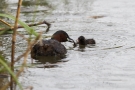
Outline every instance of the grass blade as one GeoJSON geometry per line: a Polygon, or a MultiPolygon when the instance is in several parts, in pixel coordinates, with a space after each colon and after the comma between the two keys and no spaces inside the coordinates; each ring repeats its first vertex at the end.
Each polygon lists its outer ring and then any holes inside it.
{"type": "Polygon", "coordinates": [[[9,67],[4,61],[5,61],[3,57],[0,55],[0,62],[10,74],[11,74],[15,81],[18,85],[21,90],[23,90],[22,86],[21,85],[18,81],[16,76],[9,67]]]}

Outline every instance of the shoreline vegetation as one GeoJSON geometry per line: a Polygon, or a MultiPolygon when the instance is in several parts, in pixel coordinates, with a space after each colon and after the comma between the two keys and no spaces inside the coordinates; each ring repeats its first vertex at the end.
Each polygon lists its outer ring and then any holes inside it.
{"type": "MultiPolygon", "coordinates": [[[[10,19],[14,21],[14,25],[9,24],[8,22],[3,20],[4,19],[0,19],[0,22],[6,26],[8,27],[1,27],[0,30],[0,35],[2,35],[9,31],[9,33],[10,31],[12,35],[11,56],[11,62],[5,62],[7,61],[1,54],[0,57],[0,78],[8,78],[10,75],[10,80],[6,83],[4,83],[6,84],[2,86],[4,87],[0,87],[0,90],[7,90],[10,86],[10,90],[14,90],[16,87],[17,84],[20,90],[25,90],[19,82],[18,79],[19,75],[23,72],[25,66],[26,68],[27,64],[26,66],[27,58],[33,45],[41,38],[42,34],[42,32],[38,33],[32,28],[31,27],[31,26],[35,26],[43,24],[46,24],[47,28],[46,28],[45,32],[48,32],[51,25],[51,24],[44,20],[44,21],[31,24],[26,24],[26,23],[21,21],[20,19],[19,21],[20,9],[20,8],[22,4],[22,0],[18,0],[18,5],[16,13],[16,17],[12,16],[12,15],[0,13],[0,17],[6,18],[10,19]],[[15,59],[15,47],[16,39],[16,35],[18,35],[23,38],[23,39],[27,41],[28,45],[26,51],[19,56],[15,59]],[[14,71],[14,66],[15,68],[14,64],[21,59],[22,58],[24,59],[22,64],[17,72],[14,71]],[[28,32],[29,36],[28,38],[24,36],[25,35],[19,33],[17,30],[19,28],[23,28],[28,32]],[[31,39],[32,34],[33,35],[35,36],[34,40],[31,39]]],[[[26,88],[29,90],[32,90],[32,86],[26,88]]],[[[47,3],[46,4],[47,6],[47,3]]]]}

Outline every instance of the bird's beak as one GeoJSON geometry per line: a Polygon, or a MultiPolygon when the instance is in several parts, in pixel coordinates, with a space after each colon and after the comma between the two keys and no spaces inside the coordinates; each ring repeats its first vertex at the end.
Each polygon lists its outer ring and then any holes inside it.
{"type": "Polygon", "coordinates": [[[76,47],[77,46],[73,39],[67,39],[68,41],[74,43],[73,46],[76,47]]]}

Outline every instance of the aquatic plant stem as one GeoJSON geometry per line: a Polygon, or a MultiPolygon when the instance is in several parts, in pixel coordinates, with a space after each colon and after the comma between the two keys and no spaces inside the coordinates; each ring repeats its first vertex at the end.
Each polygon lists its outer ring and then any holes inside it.
{"type": "Polygon", "coordinates": [[[12,28],[12,27],[13,26],[8,23],[1,19],[0,18],[0,22],[1,22],[8,26],[12,28]]]}
{"type": "MultiPolygon", "coordinates": [[[[29,27],[34,26],[41,25],[42,24],[46,24],[47,26],[47,28],[45,32],[48,32],[51,25],[51,24],[44,20],[44,21],[32,24],[28,24],[29,27]]],[[[10,30],[14,30],[14,26],[13,28],[11,25],[4,21],[3,20],[1,21],[1,18],[0,21],[2,22],[11,28],[8,29],[10,30]]],[[[7,30],[6,28],[0,28],[0,31],[7,30]]],[[[24,26],[17,26],[17,28],[24,28],[24,26]]]]}
{"type": "Polygon", "coordinates": [[[19,77],[19,76],[24,69],[25,65],[26,67],[26,63],[28,56],[29,52],[30,52],[32,47],[36,42],[37,44],[37,42],[41,37],[42,32],[41,34],[40,32],[39,36],[37,36],[33,42],[29,42],[28,40],[28,47],[26,51],[21,55],[18,57],[18,60],[20,60],[23,56],[24,58],[22,65],[22,66],[19,71],[18,71],[16,76],[19,77]]]}
{"type": "MultiPolygon", "coordinates": [[[[14,63],[15,49],[15,45],[17,32],[18,21],[20,13],[20,9],[22,2],[22,0],[19,0],[18,3],[18,5],[16,17],[14,28],[12,38],[12,46],[11,59],[11,69],[14,73],[14,63]]],[[[14,84],[13,80],[14,82],[12,75],[11,77],[11,81],[10,90],[13,90],[13,82],[14,84]]]]}

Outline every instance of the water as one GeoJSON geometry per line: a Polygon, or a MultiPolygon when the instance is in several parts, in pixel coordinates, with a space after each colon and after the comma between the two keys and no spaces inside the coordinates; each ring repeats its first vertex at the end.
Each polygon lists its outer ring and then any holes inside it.
{"type": "MultiPolygon", "coordinates": [[[[131,0],[78,0],[68,0],[68,3],[63,2],[62,4],[60,0],[57,2],[52,2],[49,4],[57,6],[56,10],[49,12],[47,7],[41,6],[38,7],[37,10],[35,21],[39,21],[46,20],[52,24],[50,30],[46,35],[52,35],[55,31],[60,30],[65,30],[75,41],[81,34],[87,38],[94,38],[97,42],[96,46],[88,46],[82,49],[78,48],[80,47],[73,48],[71,43],[63,43],[66,47],[68,51],[66,58],[62,59],[62,62],[55,63],[56,67],[50,68],[43,68],[45,63],[39,63],[37,67],[26,68],[24,74],[23,72],[19,79],[23,86],[23,87],[32,86],[34,90],[93,90],[134,90],[135,88],[134,83],[135,85],[135,55],[134,57],[135,51],[135,31],[134,33],[135,28],[134,24],[135,24],[134,18],[135,14],[134,12],[135,6],[135,1],[131,0]],[[49,15],[45,14],[48,13],[49,15]]],[[[11,46],[10,42],[11,40],[10,35],[5,35],[0,37],[2,49],[1,51],[6,58],[10,59],[10,46],[11,46]]],[[[22,6],[21,20],[26,21],[30,24],[33,20],[32,16],[35,5],[31,6],[22,6]]],[[[18,37],[17,47],[18,47],[16,56],[20,55],[27,45],[25,41],[18,37]]],[[[16,2],[18,0],[12,0],[9,4],[9,13],[11,10],[13,14],[15,14],[16,2]]],[[[42,24],[41,26],[35,27],[37,31],[44,31],[46,26],[42,24]]],[[[28,59],[28,64],[32,63],[30,57],[28,59]]],[[[24,31],[21,28],[20,31],[24,31]]],[[[37,63],[36,61],[33,63],[37,63]]]]}

